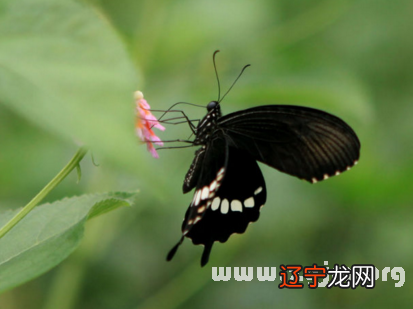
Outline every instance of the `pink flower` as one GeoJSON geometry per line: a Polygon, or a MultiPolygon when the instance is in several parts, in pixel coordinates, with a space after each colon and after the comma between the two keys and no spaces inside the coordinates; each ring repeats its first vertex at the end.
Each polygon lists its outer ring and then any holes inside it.
{"type": "Polygon", "coordinates": [[[144,98],[142,91],[135,91],[134,95],[136,102],[136,121],[135,125],[136,133],[142,142],[146,143],[148,150],[154,158],[159,158],[159,156],[155,149],[154,144],[159,146],[163,146],[163,142],[155,134],[152,129],[154,127],[162,131],[166,130],[165,129],[152,114],[150,110],[150,106],[144,98]]]}

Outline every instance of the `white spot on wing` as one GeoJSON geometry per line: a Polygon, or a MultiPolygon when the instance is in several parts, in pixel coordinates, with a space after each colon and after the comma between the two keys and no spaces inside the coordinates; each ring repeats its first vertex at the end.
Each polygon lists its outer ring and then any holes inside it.
{"type": "Polygon", "coordinates": [[[195,206],[197,206],[199,204],[201,196],[201,190],[197,190],[196,194],[194,200],[195,198],[195,206]]]}
{"type": "Polygon", "coordinates": [[[229,201],[226,199],[224,199],[221,204],[221,213],[223,214],[227,214],[229,210],[229,201]]]}
{"type": "Polygon", "coordinates": [[[242,212],[242,203],[238,200],[233,200],[231,203],[231,211],[237,211],[242,212]]]}
{"type": "Polygon", "coordinates": [[[254,195],[256,195],[260,193],[261,193],[262,189],[262,187],[258,187],[258,189],[254,191],[254,195]]]}
{"type": "Polygon", "coordinates": [[[263,189],[261,186],[254,191],[254,195],[256,195],[260,193],[263,189]]]}
{"type": "Polygon", "coordinates": [[[202,206],[198,208],[197,211],[199,213],[205,212],[203,211],[207,208],[204,206],[202,206]]]}
{"type": "Polygon", "coordinates": [[[198,216],[194,219],[194,224],[195,224],[199,221],[202,219],[200,218],[202,217],[198,216]]]}
{"type": "Polygon", "coordinates": [[[210,191],[214,191],[217,185],[217,181],[215,180],[210,184],[209,189],[210,191]]]}
{"type": "Polygon", "coordinates": [[[209,193],[209,189],[206,185],[202,190],[202,192],[201,199],[204,200],[208,198],[209,193]]]}
{"type": "Polygon", "coordinates": [[[311,179],[312,183],[317,183],[317,179],[315,178],[313,178],[311,179]]]}
{"type": "Polygon", "coordinates": [[[224,175],[225,169],[224,167],[222,168],[218,171],[216,180],[219,182],[223,177],[224,175]]]}
{"type": "Polygon", "coordinates": [[[214,211],[218,209],[221,201],[219,197],[215,197],[212,203],[211,208],[214,211]]]}
{"type": "Polygon", "coordinates": [[[244,206],[250,208],[254,207],[254,198],[252,197],[249,198],[244,201],[244,206]]]}
{"type": "Polygon", "coordinates": [[[337,176],[341,174],[338,170],[335,174],[337,176]]]}
{"type": "Polygon", "coordinates": [[[329,178],[329,175],[328,174],[324,174],[323,180],[325,180],[329,178]]]}

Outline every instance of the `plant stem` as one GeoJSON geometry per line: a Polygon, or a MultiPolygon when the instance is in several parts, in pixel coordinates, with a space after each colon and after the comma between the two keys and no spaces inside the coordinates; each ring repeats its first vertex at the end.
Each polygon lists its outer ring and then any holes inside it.
{"type": "Polygon", "coordinates": [[[79,149],[69,162],[42,190],[7,223],[0,229],[0,239],[7,233],[31,211],[33,210],[35,206],[43,200],[63,179],[74,169],[78,166],[80,162],[86,154],[88,150],[84,147],[80,147],[79,149]]]}

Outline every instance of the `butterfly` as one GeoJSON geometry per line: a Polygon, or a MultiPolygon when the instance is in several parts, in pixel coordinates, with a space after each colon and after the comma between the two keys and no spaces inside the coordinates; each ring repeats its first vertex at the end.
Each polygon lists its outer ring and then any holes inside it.
{"type": "Polygon", "coordinates": [[[225,115],[221,113],[220,100],[210,102],[206,107],[207,113],[199,122],[195,130],[195,138],[191,144],[201,147],[195,152],[195,157],[185,177],[182,192],[187,193],[195,189],[193,198],[186,212],[182,226],[182,235],[179,241],[169,252],[167,260],[171,260],[185,237],[190,238],[195,245],[202,244],[204,248],[201,260],[201,266],[207,265],[214,241],[226,242],[232,233],[244,233],[250,223],[258,220],[260,212],[266,201],[267,193],[265,181],[257,162],[261,162],[282,172],[313,183],[324,180],[348,170],[357,163],[360,153],[360,142],[352,128],[339,118],[326,112],[308,107],[288,105],[267,105],[254,107],[225,115]]]}

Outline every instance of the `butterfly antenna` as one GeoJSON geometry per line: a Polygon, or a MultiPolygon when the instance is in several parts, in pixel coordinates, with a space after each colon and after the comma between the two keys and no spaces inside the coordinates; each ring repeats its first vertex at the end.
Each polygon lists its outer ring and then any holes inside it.
{"type": "Polygon", "coordinates": [[[213,54],[213,63],[215,72],[218,85],[218,100],[217,100],[219,103],[220,99],[220,83],[217,70],[216,65],[216,63],[215,58],[217,53],[221,51],[220,50],[216,50],[213,54]]]}
{"type": "Polygon", "coordinates": [[[231,86],[228,90],[224,95],[221,100],[218,101],[218,103],[220,103],[230,91],[236,83],[243,73],[246,68],[250,66],[250,64],[248,64],[244,66],[240,73],[231,86]]]}

